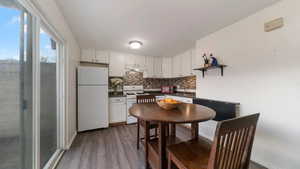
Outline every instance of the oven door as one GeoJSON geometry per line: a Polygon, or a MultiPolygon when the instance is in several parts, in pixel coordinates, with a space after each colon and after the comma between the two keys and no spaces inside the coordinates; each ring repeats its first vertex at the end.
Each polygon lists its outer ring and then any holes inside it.
{"type": "Polygon", "coordinates": [[[136,99],[128,98],[127,99],[127,124],[132,124],[137,123],[137,118],[134,117],[129,114],[129,109],[132,105],[136,103],[136,99]]]}

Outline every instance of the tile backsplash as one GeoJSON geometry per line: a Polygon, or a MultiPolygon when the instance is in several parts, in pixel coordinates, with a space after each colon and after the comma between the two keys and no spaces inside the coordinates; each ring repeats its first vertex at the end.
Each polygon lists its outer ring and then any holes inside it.
{"type": "Polygon", "coordinates": [[[196,76],[192,76],[176,78],[143,78],[143,73],[139,72],[128,71],[130,72],[126,72],[125,76],[123,77],[124,81],[124,85],[143,85],[144,87],[144,89],[160,89],[161,87],[162,86],[167,85],[171,85],[178,86],[180,90],[181,89],[196,89],[196,76]]]}
{"type": "Polygon", "coordinates": [[[143,77],[143,73],[141,72],[128,71],[125,73],[124,80],[124,85],[143,85],[144,78],[143,77]]]}

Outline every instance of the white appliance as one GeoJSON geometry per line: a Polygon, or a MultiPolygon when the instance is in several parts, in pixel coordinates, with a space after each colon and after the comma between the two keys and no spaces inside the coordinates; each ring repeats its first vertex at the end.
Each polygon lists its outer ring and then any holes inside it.
{"type": "Polygon", "coordinates": [[[129,109],[132,105],[137,103],[137,95],[145,95],[144,91],[143,86],[124,86],[123,89],[123,94],[126,95],[127,118],[127,124],[130,124],[137,123],[137,119],[129,114],[129,109]]]}
{"type": "Polygon", "coordinates": [[[96,67],[90,67],[82,66],[78,68],[78,126],[78,131],[83,131],[102,128],[106,128],[109,126],[109,122],[108,103],[109,102],[108,95],[108,68],[96,67]]]}

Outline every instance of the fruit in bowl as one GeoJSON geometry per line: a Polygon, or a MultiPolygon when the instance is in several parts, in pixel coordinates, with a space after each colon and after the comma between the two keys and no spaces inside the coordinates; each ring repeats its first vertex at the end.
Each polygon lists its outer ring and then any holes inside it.
{"type": "Polygon", "coordinates": [[[170,98],[168,98],[161,100],[157,101],[157,104],[162,108],[166,110],[171,110],[176,108],[178,104],[180,104],[182,103],[178,101],[170,98]]]}

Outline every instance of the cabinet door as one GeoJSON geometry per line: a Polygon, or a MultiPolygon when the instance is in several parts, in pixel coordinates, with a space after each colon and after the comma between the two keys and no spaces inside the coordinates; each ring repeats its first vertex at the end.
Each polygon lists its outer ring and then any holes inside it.
{"type": "Polygon", "coordinates": [[[176,68],[177,64],[176,61],[176,56],[173,56],[172,59],[172,76],[173,78],[177,77],[177,74],[178,68],[176,68]]]}
{"type": "Polygon", "coordinates": [[[172,58],[170,57],[163,57],[162,66],[162,77],[165,78],[171,78],[172,76],[172,58]]]}
{"type": "Polygon", "coordinates": [[[137,55],[129,54],[124,54],[125,56],[124,55],[125,59],[125,65],[128,66],[133,66],[135,63],[136,58],[135,60],[136,56],[137,55]]]}
{"type": "Polygon", "coordinates": [[[192,74],[191,61],[192,57],[191,59],[191,50],[186,51],[182,56],[181,54],[182,66],[182,76],[190,76],[192,74]]]}
{"type": "Polygon", "coordinates": [[[163,77],[162,76],[162,57],[154,57],[154,77],[159,78],[163,77]]]}
{"type": "Polygon", "coordinates": [[[135,64],[139,65],[137,66],[144,70],[145,68],[146,63],[146,59],[145,56],[137,55],[135,59],[135,64]]]}
{"type": "Polygon", "coordinates": [[[110,123],[114,123],[125,122],[126,120],[126,105],[125,98],[111,98],[110,101],[110,116],[109,121],[110,123]]]}
{"type": "Polygon", "coordinates": [[[109,62],[109,52],[107,51],[96,51],[95,62],[97,63],[101,63],[108,64],[109,62]]]}
{"type": "Polygon", "coordinates": [[[109,76],[123,76],[125,71],[125,58],[123,54],[115,52],[111,52],[109,59],[109,76]]]}
{"type": "Polygon", "coordinates": [[[132,67],[137,68],[141,70],[145,70],[146,69],[145,66],[145,56],[130,54],[126,54],[125,59],[125,66],[127,69],[134,68],[132,67]]]}
{"type": "Polygon", "coordinates": [[[193,50],[192,48],[191,55],[191,61],[192,65],[191,63],[192,72],[193,76],[194,74],[195,76],[198,71],[192,70],[195,69],[202,67],[201,64],[201,59],[202,59],[201,55],[198,55],[195,48],[193,50]]]}
{"type": "Polygon", "coordinates": [[[146,63],[145,67],[144,76],[145,78],[149,78],[153,77],[154,63],[153,56],[146,56],[145,59],[145,63],[146,63]]]}
{"type": "Polygon", "coordinates": [[[95,61],[95,57],[96,53],[94,49],[82,49],[81,52],[81,58],[80,60],[84,62],[93,62],[95,61]]]}
{"type": "Polygon", "coordinates": [[[182,59],[181,55],[176,55],[175,57],[174,55],[173,62],[173,76],[175,77],[179,77],[183,76],[182,69],[182,64],[181,57],[182,59]]]}

